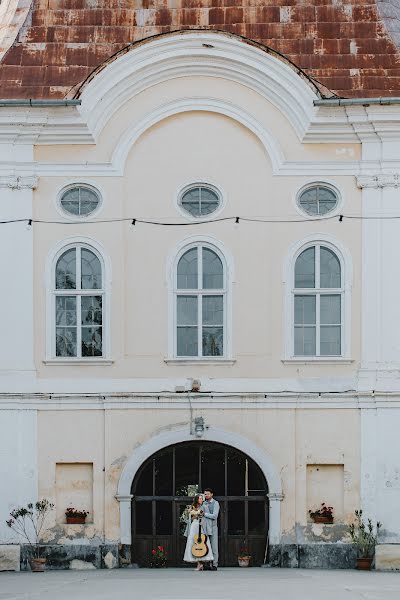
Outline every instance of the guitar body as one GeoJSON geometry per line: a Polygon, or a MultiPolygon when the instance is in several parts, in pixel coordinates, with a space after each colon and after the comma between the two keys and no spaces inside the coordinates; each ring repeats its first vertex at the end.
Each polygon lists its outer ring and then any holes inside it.
{"type": "Polygon", "coordinates": [[[195,536],[193,545],[191,550],[193,557],[200,559],[204,558],[208,553],[207,539],[207,535],[201,532],[201,524],[199,520],[199,530],[198,535],[195,536]]]}

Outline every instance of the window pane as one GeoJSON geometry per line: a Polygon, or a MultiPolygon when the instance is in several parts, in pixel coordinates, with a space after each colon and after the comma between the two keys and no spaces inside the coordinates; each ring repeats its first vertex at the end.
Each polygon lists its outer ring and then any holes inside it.
{"type": "Polygon", "coordinates": [[[330,356],[337,356],[341,354],[341,326],[322,326],[320,336],[321,355],[330,356]]]}
{"type": "Polygon", "coordinates": [[[317,215],[318,213],[317,191],[317,187],[313,187],[306,190],[300,195],[299,203],[302,209],[307,213],[311,215],[317,215]]]}
{"type": "Polygon", "coordinates": [[[267,492],[267,488],[264,477],[260,469],[252,460],[248,459],[248,495],[250,496],[263,495],[267,492]]]}
{"type": "Polygon", "coordinates": [[[316,324],[316,296],[312,295],[296,295],[294,308],[295,316],[294,321],[296,325],[309,324],[316,324]]]}
{"type": "Polygon", "coordinates": [[[97,208],[99,202],[99,198],[95,191],[88,188],[80,187],[77,186],[66,191],[62,196],[61,203],[62,208],[69,214],[81,216],[87,216],[97,208]]]}
{"type": "Polygon", "coordinates": [[[56,327],[56,357],[72,357],[77,356],[77,334],[76,327],[56,327]]]}
{"type": "Polygon", "coordinates": [[[223,356],[223,327],[203,327],[202,338],[203,356],[223,356]]]}
{"type": "Polygon", "coordinates": [[[328,188],[318,186],[318,211],[320,215],[326,214],[335,208],[337,201],[337,197],[334,191],[328,188]]]}
{"type": "Polygon", "coordinates": [[[99,203],[99,199],[97,195],[93,190],[86,188],[80,188],[80,216],[86,216],[93,212],[97,207],[99,203]]]}
{"type": "Polygon", "coordinates": [[[203,248],[203,252],[202,256],[203,260],[203,289],[223,289],[223,266],[221,260],[216,253],[211,250],[207,248],[203,248]]]}
{"type": "Polygon", "coordinates": [[[97,356],[102,356],[102,327],[82,327],[82,357],[97,356]]]}
{"type": "Polygon", "coordinates": [[[228,507],[228,535],[245,535],[245,506],[244,501],[231,501],[227,503],[228,507]]]}
{"type": "Polygon", "coordinates": [[[191,327],[177,326],[177,356],[198,356],[198,327],[191,327]]]}
{"type": "Polygon", "coordinates": [[[185,496],[192,495],[194,490],[199,490],[199,449],[197,445],[191,445],[186,444],[175,447],[175,496],[185,496]]]}
{"type": "Polygon", "coordinates": [[[223,325],[223,296],[204,296],[202,300],[203,302],[202,311],[203,325],[223,325]]]}
{"type": "Polygon", "coordinates": [[[172,512],[172,502],[166,501],[156,501],[156,535],[172,535],[173,531],[172,512]]]}
{"type": "Polygon", "coordinates": [[[201,202],[200,207],[201,215],[206,215],[211,213],[215,211],[219,204],[219,199],[217,194],[213,191],[207,188],[201,188],[200,190],[201,202]]]}
{"type": "Polygon", "coordinates": [[[320,300],[320,320],[321,324],[341,324],[341,295],[321,295],[320,300]]]}
{"type": "Polygon", "coordinates": [[[266,525],[265,518],[265,503],[262,501],[254,501],[248,503],[248,533],[253,535],[260,534],[265,534],[266,525]]]}
{"type": "Polygon", "coordinates": [[[303,327],[299,326],[295,326],[294,333],[294,352],[296,356],[316,356],[316,327],[314,326],[303,327]]]}
{"type": "Polygon", "coordinates": [[[56,289],[76,289],[76,248],[71,248],[73,249],[68,250],[58,259],[56,267],[56,289]]]}
{"type": "Polygon", "coordinates": [[[183,208],[193,216],[200,216],[201,212],[200,211],[200,188],[196,187],[198,188],[193,188],[187,191],[182,197],[181,203],[183,208]]]}
{"type": "Polygon", "coordinates": [[[335,253],[324,247],[320,247],[320,288],[341,288],[341,269],[339,260],[335,253]]]}
{"type": "Polygon", "coordinates": [[[66,191],[63,195],[61,201],[61,205],[64,210],[69,213],[73,215],[79,215],[79,188],[73,188],[66,191]]]}
{"type": "Polygon", "coordinates": [[[214,493],[216,497],[225,495],[225,449],[217,446],[213,447],[207,446],[202,450],[201,457],[201,483],[202,489],[209,487],[214,490],[214,493]]]}
{"type": "Polygon", "coordinates": [[[81,321],[82,325],[102,325],[102,296],[81,296],[81,321]]]}
{"type": "Polygon", "coordinates": [[[135,503],[135,518],[134,522],[137,535],[152,535],[152,501],[140,501],[135,503]]]}
{"type": "Polygon", "coordinates": [[[238,496],[244,496],[245,492],[246,456],[232,449],[228,449],[227,454],[227,495],[238,496]]]}
{"type": "Polygon", "coordinates": [[[76,326],[77,322],[76,307],[76,296],[56,296],[56,326],[76,326]]]}
{"type": "Polygon", "coordinates": [[[198,248],[192,248],[183,255],[179,261],[177,269],[177,289],[198,289],[198,248]]]}
{"type": "Polygon", "coordinates": [[[315,288],[315,247],[311,247],[302,252],[299,256],[296,261],[295,270],[295,288],[315,288]]]}
{"type": "Polygon", "coordinates": [[[138,496],[153,496],[153,460],[151,460],[144,468],[141,473],[135,489],[131,492],[134,493],[138,496]]]}
{"type": "Polygon", "coordinates": [[[169,496],[173,495],[173,485],[172,481],[173,475],[173,456],[172,449],[164,454],[158,455],[155,459],[155,496],[169,496]]]}
{"type": "Polygon", "coordinates": [[[96,255],[92,252],[82,247],[81,254],[82,289],[102,289],[102,282],[101,265],[100,261],[96,255]]]}
{"type": "Polygon", "coordinates": [[[177,296],[177,324],[181,326],[184,325],[197,325],[198,319],[198,300],[197,296],[177,296]]]}

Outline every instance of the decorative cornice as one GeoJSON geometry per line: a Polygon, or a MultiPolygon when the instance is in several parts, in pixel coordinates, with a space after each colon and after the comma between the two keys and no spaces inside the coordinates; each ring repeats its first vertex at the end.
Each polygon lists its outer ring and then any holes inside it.
{"type": "Polygon", "coordinates": [[[116,496],[115,494],[115,499],[119,502],[128,502],[130,503],[133,497],[133,495],[131,494],[125,495],[117,494],[116,496]]]}
{"type": "Polygon", "coordinates": [[[12,175],[10,176],[0,176],[0,189],[10,189],[14,190],[31,189],[35,189],[38,185],[39,179],[37,175],[22,176],[12,175]]]}
{"type": "Polygon", "coordinates": [[[282,493],[270,493],[266,495],[269,498],[270,502],[273,501],[279,502],[283,501],[284,497],[284,494],[282,493]]]}
{"type": "Polygon", "coordinates": [[[357,186],[360,188],[376,188],[394,187],[396,188],[400,186],[400,175],[396,173],[397,174],[388,174],[366,175],[361,175],[357,177],[357,186]]]}

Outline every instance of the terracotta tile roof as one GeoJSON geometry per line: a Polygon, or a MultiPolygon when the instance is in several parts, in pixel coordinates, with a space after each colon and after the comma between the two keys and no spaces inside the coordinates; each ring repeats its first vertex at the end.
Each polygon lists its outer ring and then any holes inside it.
{"type": "Polygon", "coordinates": [[[102,0],[33,0],[30,11],[14,42],[0,64],[0,98],[63,98],[96,67],[131,42],[174,30],[203,27],[228,31],[262,43],[282,53],[306,72],[342,97],[400,96],[400,54],[395,42],[400,42],[400,2],[390,0],[102,0]]]}

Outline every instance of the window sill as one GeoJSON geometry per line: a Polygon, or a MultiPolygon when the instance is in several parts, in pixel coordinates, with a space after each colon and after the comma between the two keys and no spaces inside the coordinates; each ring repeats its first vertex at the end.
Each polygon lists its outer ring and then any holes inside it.
{"type": "Polygon", "coordinates": [[[42,362],[47,365],[82,365],[89,366],[87,365],[95,366],[99,365],[104,366],[112,365],[114,362],[114,360],[106,358],[85,358],[87,359],[79,358],[55,358],[53,359],[44,359],[42,362]]]}
{"type": "Polygon", "coordinates": [[[280,361],[284,364],[339,364],[337,363],[344,364],[352,364],[355,360],[345,357],[295,357],[291,358],[283,359],[280,361]]]}
{"type": "Polygon", "coordinates": [[[163,359],[166,364],[181,365],[193,366],[198,365],[211,365],[215,366],[217,365],[230,366],[235,364],[236,360],[232,359],[216,358],[180,358],[171,358],[167,359],[163,359]]]}

